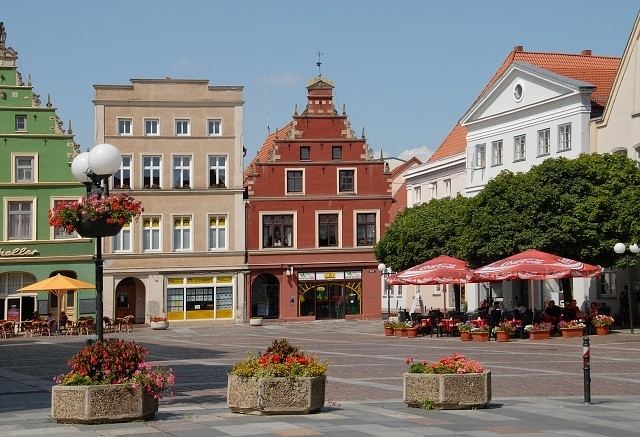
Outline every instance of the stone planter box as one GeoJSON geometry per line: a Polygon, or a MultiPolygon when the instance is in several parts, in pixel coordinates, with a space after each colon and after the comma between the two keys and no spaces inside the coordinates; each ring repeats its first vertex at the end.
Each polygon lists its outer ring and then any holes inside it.
{"type": "Polygon", "coordinates": [[[291,378],[276,377],[270,378],[262,378],[242,377],[234,375],[228,375],[228,383],[227,402],[231,411],[235,413],[266,415],[291,414],[307,414],[317,412],[324,406],[326,376],[291,378]]]}
{"type": "Polygon", "coordinates": [[[167,321],[152,321],[150,322],[150,326],[152,329],[159,330],[163,330],[168,329],[169,325],[169,322],[167,321]]]}
{"type": "Polygon", "coordinates": [[[158,411],[158,400],[140,390],[133,390],[122,384],[112,384],[110,385],[75,386],[54,385],[52,389],[52,400],[51,415],[53,419],[60,423],[77,423],[90,424],[133,421],[138,420],[145,420],[150,418],[158,411]]]}
{"type": "Polygon", "coordinates": [[[485,408],[491,400],[491,371],[486,371],[480,374],[432,374],[404,373],[403,377],[404,381],[403,400],[408,406],[422,408],[425,401],[429,401],[434,408],[443,409],[462,409],[485,408]]]}
{"type": "Polygon", "coordinates": [[[252,326],[262,326],[263,322],[263,318],[261,317],[251,317],[249,321],[249,325],[252,326]]]}

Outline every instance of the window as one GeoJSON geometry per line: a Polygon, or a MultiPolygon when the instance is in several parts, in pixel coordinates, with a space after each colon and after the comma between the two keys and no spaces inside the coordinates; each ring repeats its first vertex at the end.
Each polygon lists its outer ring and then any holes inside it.
{"type": "Polygon", "coordinates": [[[132,157],[129,155],[121,155],[122,160],[121,167],[114,173],[113,178],[113,188],[120,189],[131,189],[131,165],[132,157]]]}
{"type": "Polygon", "coordinates": [[[547,129],[539,130],[538,133],[538,156],[550,155],[550,130],[548,127],[547,129]]]}
{"type": "Polygon", "coordinates": [[[376,242],[376,213],[358,213],[356,221],[357,223],[357,246],[373,246],[376,242]]]}
{"type": "Polygon", "coordinates": [[[303,179],[303,170],[287,170],[286,173],[287,178],[286,185],[286,191],[288,194],[295,193],[303,193],[304,186],[303,179]]]}
{"type": "Polygon", "coordinates": [[[215,250],[226,249],[227,231],[227,221],[226,216],[222,215],[209,215],[209,239],[208,246],[209,250],[215,250]]]}
{"type": "Polygon", "coordinates": [[[492,165],[494,166],[498,166],[503,164],[503,141],[501,140],[497,140],[492,142],[492,165]]]}
{"type": "Polygon", "coordinates": [[[226,156],[209,156],[209,188],[226,188],[226,156]]]}
{"type": "Polygon", "coordinates": [[[20,183],[33,183],[35,178],[34,177],[34,156],[15,156],[14,159],[15,165],[14,172],[15,178],[15,182],[20,183]]]}
{"type": "Polygon", "coordinates": [[[143,217],[142,221],[143,239],[143,251],[160,251],[160,225],[161,221],[159,216],[155,216],[153,217],[143,217]]]}
{"type": "Polygon", "coordinates": [[[485,168],[486,160],[486,145],[484,144],[477,144],[475,147],[475,168],[485,168]]]}
{"type": "MultiPolygon", "coordinates": [[[[55,240],[62,239],[66,239],[75,238],[79,236],[75,231],[69,234],[65,231],[64,227],[57,227],[53,229],[53,237],[55,240]]],[[[76,201],[76,199],[53,199],[53,208],[58,207],[67,204],[69,204],[76,201]]]]}
{"type": "Polygon", "coordinates": [[[262,218],[262,232],[263,248],[284,247],[293,247],[293,215],[264,215],[262,218]]]}
{"type": "Polygon", "coordinates": [[[112,237],[112,252],[131,252],[131,225],[132,224],[128,223],[123,226],[121,230],[116,236],[112,237]]]}
{"type": "Polygon", "coordinates": [[[309,161],[310,159],[310,147],[308,146],[300,146],[300,160],[303,161],[309,161]]]}
{"type": "Polygon", "coordinates": [[[8,240],[33,240],[33,217],[34,201],[7,201],[8,221],[8,240]]]}
{"type": "Polygon", "coordinates": [[[145,135],[159,135],[159,120],[157,119],[146,119],[145,122],[145,135]]]}
{"type": "Polygon", "coordinates": [[[397,297],[400,298],[402,297],[403,291],[403,287],[402,285],[398,285],[397,288],[397,297]]]}
{"type": "Polygon", "coordinates": [[[332,149],[332,160],[342,160],[342,147],[340,146],[333,146],[332,149]]]}
{"type": "Polygon", "coordinates": [[[129,118],[119,118],[118,121],[118,135],[125,136],[132,135],[132,120],[129,118]]]}
{"type": "Polygon", "coordinates": [[[209,119],[208,122],[208,135],[211,136],[220,136],[221,134],[221,120],[219,119],[209,119]]]}
{"type": "Polygon", "coordinates": [[[15,130],[18,131],[26,131],[27,129],[27,119],[26,115],[15,115],[15,130]]]}
{"type": "Polygon", "coordinates": [[[338,245],[338,214],[318,214],[318,243],[319,247],[330,247],[338,245]]]}
{"type": "Polygon", "coordinates": [[[421,186],[417,186],[415,187],[414,188],[414,203],[418,203],[422,201],[421,190],[421,186]]]}
{"type": "Polygon", "coordinates": [[[526,135],[520,135],[514,137],[514,161],[522,161],[526,159],[526,135]]]}
{"type": "Polygon", "coordinates": [[[615,298],[617,286],[616,285],[616,270],[610,269],[603,269],[602,273],[600,276],[599,281],[598,298],[615,298]]]}
{"type": "Polygon", "coordinates": [[[571,124],[565,124],[558,127],[558,150],[559,152],[571,150],[571,124]]]}
{"type": "Polygon", "coordinates": [[[191,216],[177,216],[173,218],[173,245],[174,251],[182,251],[191,250],[191,216]]]}
{"type": "Polygon", "coordinates": [[[347,170],[338,170],[338,193],[355,193],[355,170],[351,169],[347,170]]]}
{"type": "Polygon", "coordinates": [[[175,132],[177,136],[186,136],[190,135],[190,120],[186,119],[177,119],[176,122],[175,128],[175,132]]]}
{"type": "Polygon", "coordinates": [[[447,197],[450,197],[451,195],[451,179],[445,179],[444,182],[444,186],[445,194],[443,194],[447,197]]]}
{"type": "Polygon", "coordinates": [[[158,189],[161,185],[161,181],[160,177],[161,173],[161,156],[143,156],[143,188],[151,188],[158,189]]]}
{"type": "Polygon", "coordinates": [[[191,156],[173,156],[173,188],[190,188],[191,160],[191,156]]]}

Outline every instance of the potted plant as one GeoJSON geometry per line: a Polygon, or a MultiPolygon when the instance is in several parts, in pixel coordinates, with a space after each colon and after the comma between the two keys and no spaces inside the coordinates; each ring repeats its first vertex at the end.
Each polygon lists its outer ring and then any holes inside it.
{"type": "Polygon", "coordinates": [[[495,336],[497,341],[501,342],[505,342],[509,341],[510,337],[514,330],[514,326],[512,321],[503,321],[493,328],[492,331],[495,336]]]}
{"type": "Polygon", "coordinates": [[[598,314],[592,320],[593,327],[595,325],[597,335],[608,335],[611,327],[614,322],[614,318],[610,316],[606,315],[602,315],[598,314]]]}
{"type": "Polygon", "coordinates": [[[460,332],[460,337],[462,341],[471,341],[472,339],[471,332],[475,325],[470,322],[461,322],[456,324],[456,329],[457,327],[459,334],[460,332]]]}
{"type": "Polygon", "coordinates": [[[169,325],[169,321],[167,317],[164,315],[155,315],[157,316],[152,316],[150,319],[150,327],[153,329],[157,330],[161,330],[168,329],[169,325]]]}
{"type": "Polygon", "coordinates": [[[114,236],[119,232],[123,225],[139,218],[143,210],[141,202],[124,193],[120,193],[104,197],[93,195],[85,197],[78,201],[66,202],[59,203],[49,211],[49,222],[52,227],[64,229],[66,233],[72,234],[76,230],[82,237],[114,236]]]}
{"type": "Polygon", "coordinates": [[[52,390],[52,417],[59,423],[85,423],[89,424],[113,422],[121,422],[150,419],[158,409],[158,401],[165,393],[169,392],[175,381],[174,375],[171,369],[155,368],[144,362],[148,352],[141,344],[117,339],[110,339],[100,342],[95,342],[85,347],[69,360],[70,371],[53,379],[56,384],[52,390]]]}
{"type": "Polygon", "coordinates": [[[228,375],[227,403],[232,412],[254,414],[304,414],[317,412],[324,406],[327,364],[302,352],[285,339],[279,340],[275,339],[262,355],[251,355],[245,360],[234,364],[228,375]]]}
{"type": "Polygon", "coordinates": [[[385,320],[383,323],[384,328],[385,336],[393,336],[394,334],[394,327],[392,322],[388,320],[385,320]]]}
{"type": "Polygon", "coordinates": [[[560,321],[559,326],[561,332],[563,337],[578,337],[582,336],[584,329],[586,325],[578,320],[573,320],[569,321],[560,321]]]}
{"type": "Polygon", "coordinates": [[[472,340],[475,342],[484,342],[489,340],[489,328],[486,324],[482,326],[475,327],[471,329],[472,340]]]}
{"type": "Polygon", "coordinates": [[[466,359],[463,355],[453,354],[436,362],[416,361],[411,357],[406,359],[409,369],[403,376],[404,387],[403,392],[403,400],[410,407],[415,407],[449,409],[466,409],[483,408],[487,406],[491,400],[491,372],[486,370],[476,361],[466,359]]]}
{"type": "Polygon", "coordinates": [[[406,323],[406,327],[407,337],[417,337],[418,329],[418,325],[416,324],[412,321],[407,321],[406,323]]]}
{"type": "Polygon", "coordinates": [[[394,330],[395,336],[406,337],[407,335],[407,326],[406,322],[395,322],[394,325],[394,330]]]}
{"type": "Polygon", "coordinates": [[[551,330],[552,327],[550,323],[546,322],[538,322],[540,323],[530,324],[525,326],[524,329],[528,333],[531,340],[538,340],[549,339],[551,330]]]}

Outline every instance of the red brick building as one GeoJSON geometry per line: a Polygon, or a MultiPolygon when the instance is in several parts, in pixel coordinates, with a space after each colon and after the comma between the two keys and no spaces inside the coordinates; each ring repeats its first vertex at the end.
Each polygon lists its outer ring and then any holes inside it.
{"type": "Polygon", "coordinates": [[[333,84],[320,75],[309,82],[306,108],[300,113],[296,110],[292,122],[268,136],[257,155],[245,171],[245,182],[248,194],[247,217],[248,277],[247,315],[284,320],[299,319],[380,318],[381,281],[373,249],[389,223],[392,200],[391,175],[383,160],[374,159],[364,137],[354,135],[344,108],[339,114],[333,103],[333,84]]]}

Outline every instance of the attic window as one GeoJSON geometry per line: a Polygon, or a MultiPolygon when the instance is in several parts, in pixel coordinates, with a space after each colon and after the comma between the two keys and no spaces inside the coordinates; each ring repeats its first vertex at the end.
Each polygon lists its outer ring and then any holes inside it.
{"type": "Polygon", "coordinates": [[[518,83],[519,84],[516,84],[513,91],[513,95],[516,102],[520,102],[522,100],[523,92],[523,88],[522,84],[518,83]]]}

